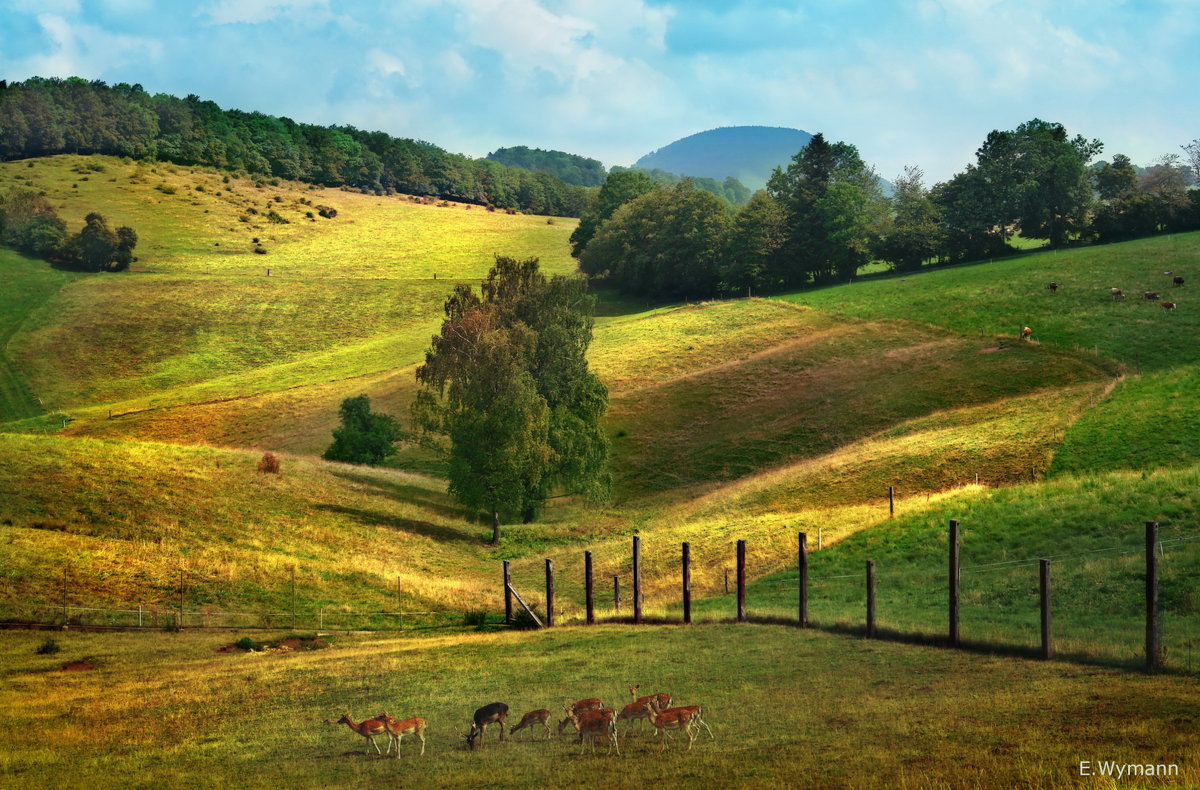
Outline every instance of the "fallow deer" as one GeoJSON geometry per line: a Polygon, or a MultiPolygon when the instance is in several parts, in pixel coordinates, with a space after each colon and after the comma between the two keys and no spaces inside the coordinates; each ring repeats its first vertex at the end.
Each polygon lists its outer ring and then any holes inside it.
{"type": "Polygon", "coordinates": [[[525,713],[520,722],[516,725],[511,727],[509,731],[510,736],[520,730],[540,723],[545,729],[545,735],[543,739],[549,739],[552,734],[548,721],[550,714],[549,709],[539,709],[525,713]]]}
{"type": "Polygon", "coordinates": [[[415,717],[403,720],[397,720],[384,711],[376,718],[384,722],[386,731],[390,738],[389,749],[395,744],[397,760],[400,756],[400,745],[405,734],[415,734],[422,744],[420,755],[424,756],[426,743],[424,733],[426,726],[425,718],[415,717]]]}
{"type": "Polygon", "coordinates": [[[618,741],[616,736],[615,713],[613,709],[603,708],[596,710],[575,711],[573,706],[564,706],[568,718],[574,725],[579,733],[582,753],[590,743],[593,754],[596,737],[600,737],[610,741],[609,753],[615,748],[618,755],[620,754],[618,741]]]}
{"type": "Polygon", "coordinates": [[[691,713],[685,708],[673,708],[658,713],[650,702],[646,702],[644,706],[648,714],[647,718],[656,729],[659,736],[662,740],[660,752],[665,750],[669,730],[683,731],[688,736],[688,749],[690,750],[695,737],[691,723],[691,713]]]}
{"type": "MultiPolygon", "coordinates": [[[[566,707],[576,714],[586,711],[600,710],[604,705],[599,698],[589,698],[572,703],[566,707]]],[[[564,732],[567,726],[573,724],[573,719],[569,716],[558,723],[557,733],[560,737],[564,732]]]]}
{"type": "Polygon", "coordinates": [[[689,713],[691,726],[698,730],[699,726],[703,726],[710,736],[715,740],[715,737],[707,724],[702,717],[703,714],[700,706],[692,705],[694,706],[681,706],[664,710],[661,712],[676,711],[685,711],[689,713]]]}
{"type": "MultiPolygon", "coordinates": [[[[364,737],[370,745],[374,747],[378,754],[383,754],[375,742],[374,738],[387,732],[385,722],[378,718],[368,719],[356,724],[347,712],[336,723],[345,724],[356,733],[364,737]]],[[[389,740],[389,751],[391,745],[389,740]]]]}
{"type": "Polygon", "coordinates": [[[478,740],[478,748],[482,748],[485,742],[485,728],[489,725],[494,723],[499,724],[500,730],[499,739],[502,743],[505,739],[505,731],[504,727],[509,709],[505,703],[494,702],[477,709],[474,714],[472,728],[464,736],[470,749],[477,749],[476,740],[478,740]]]}

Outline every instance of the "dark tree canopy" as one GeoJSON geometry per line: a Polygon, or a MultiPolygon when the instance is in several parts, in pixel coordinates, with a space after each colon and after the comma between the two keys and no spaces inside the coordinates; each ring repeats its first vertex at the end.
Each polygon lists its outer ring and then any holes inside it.
{"type": "Polygon", "coordinates": [[[322,457],[328,460],[356,464],[379,465],[396,452],[395,443],[403,437],[398,422],[389,415],[372,413],[369,396],[363,395],[345,399],[340,406],[340,426],[333,431],[333,442],[322,457]]]}
{"type": "Polygon", "coordinates": [[[613,214],[621,206],[655,189],[657,184],[642,171],[618,171],[610,174],[598,192],[593,195],[576,228],[570,238],[573,256],[580,258],[597,231],[613,214]]]}
{"type": "Polygon", "coordinates": [[[585,354],[591,340],[594,302],[582,279],[557,276],[548,280],[539,270],[537,259],[518,260],[499,256],[478,294],[465,284],[457,285],[445,305],[445,319],[417,373],[419,389],[412,413],[418,433],[425,443],[434,443],[447,454],[451,493],[466,505],[489,511],[493,522],[493,542],[499,542],[501,517],[532,521],[551,492],[558,490],[598,499],[607,496],[609,481],[606,469],[608,443],[599,426],[607,407],[607,389],[588,368],[585,354]]]}
{"type": "Polygon", "coordinates": [[[586,187],[599,186],[604,182],[606,174],[603,164],[597,160],[560,151],[538,149],[531,149],[526,146],[516,146],[498,149],[487,155],[487,159],[509,166],[539,172],[547,172],[562,180],[566,184],[586,187]]]}

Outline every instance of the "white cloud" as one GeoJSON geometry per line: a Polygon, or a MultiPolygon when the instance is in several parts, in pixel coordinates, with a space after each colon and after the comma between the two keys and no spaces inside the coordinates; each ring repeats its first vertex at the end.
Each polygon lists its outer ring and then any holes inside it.
{"type": "Polygon", "coordinates": [[[200,12],[208,17],[211,22],[218,25],[239,23],[256,24],[275,20],[282,15],[300,14],[302,16],[318,8],[328,12],[328,0],[218,0],[200,12]]]}
{"type": "Polygon", "coordinates": [[[70,21],[57,14],[45,13],[37,15],[37,22],[51,43],[50,50],[30,56],[22,62],[10,64],[7,69],[15,76],[77,76],[98,78],[112,67],[135,63],[144,65],[158,61],[163,55],[163,44],[155,39],[110,32],[96,26],[70,21]]]}

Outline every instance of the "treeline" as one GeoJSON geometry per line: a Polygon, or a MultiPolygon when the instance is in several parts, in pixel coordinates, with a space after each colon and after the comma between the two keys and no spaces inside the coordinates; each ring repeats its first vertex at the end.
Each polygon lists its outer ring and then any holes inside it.
{"type": "Polygon", "coordinates": [[[66,225],[43,194],[31,190],[19,189],[0,196],[0,242],[29,256],[92,272],[126,270],[135,259],[132,253],[138,242],[138,235],[132,228],[124,226],[112,230],[104,216],[94,211],[86,216],[84,227],[75,235],[68,235],[66,225]]]}
{"type": "Polygon", "coordinates": [[[1062,125],[1034,119],[1013,130],[991,132],[975,155],[977,160],[946,182],[926,187],[921,169],[909,166],[895,181],[893,196],[884,196],[878,177],[849,142],[829,142],[820,133],[739,210],[687,180],[665,188],[640,171],[613,172],[595,196],[570,241],[583,273],[608,280],[623,291],[641,295],[692,298],[752,291],[775,291],[850,279],[866,264],[880,260],[898,271],[912,271],[924,265],[973,260],[1017,252],[1012,237],[1045,240],[1050,247],[1121,240],[1149,234],[1200,228],[1200,190],[1188,188],[1200,168],[1200,139],[1184,147],[1190,161],[1168,155],[1139,175],[1126,156],[1089,166],[1102,149],[1101,141],[1069,136],[1062,125]]]}
{"type": "Polygon", "coordinates": [[[555,150],[531,149],[526,146],[502,147],[487,155],[487,159],[508,166],[521,168],[532,171],[549,173],[560,179],[566,184],[587,187],[594,187],[602,184],[606,176],[606,172],[602,163],[598,160],[555,150]]]}
{"type": "Polygon", "coordinates": [[[579,216],[587,203],[586,188],[566,184],[553,174],[506,166],[497,162],[452,154],[432,144],[344,126],[323,127],[259,113],[225,109],[191,94],[185,98],[146,92],[140,85],[112,84],[75,78],[32,78],[0,89],[0,158],[9,159],[69,153],[97,153],[220,168],[339,187],[346,186],[382,195],[396,192],[437,197],[546,215],[579,216]]]}
{"type": "Polygon", "coordinates": [[[736,208],[748,203],[752,193],[749,188],[742,184],[737,178],[730,176],[721,181],[706,177],[683,176],[657,168],[648,169],[635,167],[627,168],[613,165],[611,172],[635,170],[646,174],[652,182],[665,186],[673,186],[689,179],[694,186],[724,199],[736,208]]]}

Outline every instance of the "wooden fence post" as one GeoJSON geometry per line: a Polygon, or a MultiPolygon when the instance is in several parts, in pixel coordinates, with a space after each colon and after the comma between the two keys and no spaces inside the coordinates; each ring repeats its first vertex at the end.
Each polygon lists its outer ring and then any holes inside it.
{"type": "Polygon", "coordinates": [[[683,620],[685,624],[692,624],[690,576],[690,542],[682,542],[682,585],[683,607],[683,620]]]}
{"type": "Polygon", "coordinates": [[[594,606],[593,567],[592,551],[585,551],[585,588],[586,610],[586,625],[595,625],[594,606]]]}
{"type": "Polygon", "coordinates": [[[727,596],[729,593],[729,569],[724,567],[724,591],[727,596]]]}
{"type": "Polygon", "coordinates": [[[798,536],[799,597],[799,627],[804,628],[808,627],[808,558],[806,533],[800,532],[798,536]]]}
{"type": "Polygon", "coordinates": [[[867,620],[866,625],[868,638],[874,638],[876,634],[875,609],[875,563],[871,560],[866,560],[866,611],[867,620]]]}
{"type": "Polygon", "coordinates": [[[63,619],[64,626],[69,624],[69,611],[68,588],[68,566],[64,565],[63,570],[62,595],[63,619]]]}
{"type": "Polygon", "coordinates": [[[184,626],[184,570],[181,566],[180,571],[180,592],[179,607],[180,619],[179,626],[181,630],[184,626]]]}
{"type": "Polygon", "coordinates": [[[1145,543],[1146,565],[1145,586],[1146,596],[1146,672],[1154,672],[1160,669],[1162,664],[1161,638],[1158,607],[1158,568],[1156,550],[1158,539],[1158,521],[1145,522],[1145,543]]]}
{"type": "Polygon", "coordinates": [[[296,589],[295,568],[294,564],[291,568],[291,626],[294,630],[296,626],[296,589]]]}
{"type": "Polygon", "coordinates": [[[737,586],[737,622],[745,622],[747,618],[746,613],[745,594],[746,590],[746,566],[745,561],[746,543],[744,539],[739,539],[736,544],[737,564],[737,574],[736,578],[737,586]]]}
{"type": "Polygon", "coordinates": [[[513,623],[513,599],[511,589],[511,578],[509,561],[503,561],[503,577],[505,608],[505,623],[513,623]]]}
{"type": "Polygon", "coordinates": [[[620,593],[619,576],[615,575],[613,577],[613,590],[614,612],[619,613],[620,609],[620,593]]]}
{"type": "Polygon", "coordinates": [[[959,617],[959,586],[960,576],[959,533],[959,521],[950,519],[948,580],[949,584],[949,641],[951,646],[958,647],[960,642],[959,617]]]}
{"type": "Polygon", "coordinates": [[[552,560],[548,558],[545,561],[546,587],[546,628],[553,627],[554,623],[554,581],[552,560]]]}
{"type": "Polygon", "coordinates": [[[642,624],[642,605],[640,575],[640,536],[633,536],[633,592],[634,614],[634,624],[642,624]]]}
{"type": "Polygon", "coordinates": [[[1040,597],[1041,619],[1041,657],[1046,660],[1053,658],[1051,611],[1051,570],[1050,559],[1040,559],[1040,597]]]}
{"type": "Polygon", "coordinates": [[[894,486],[889,486],[888,490],[889,506],[889,517],[894,517],[894,486]]]}

